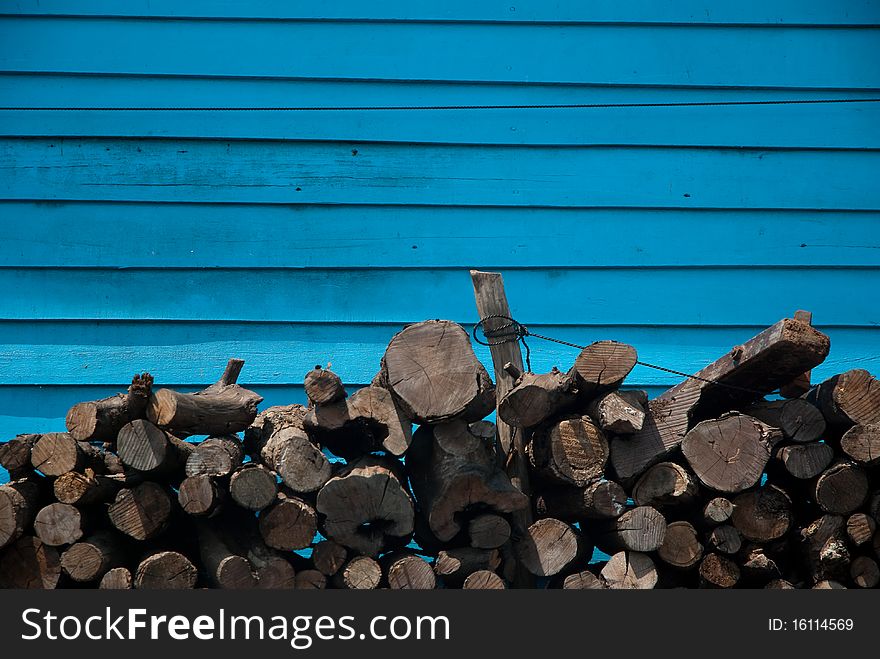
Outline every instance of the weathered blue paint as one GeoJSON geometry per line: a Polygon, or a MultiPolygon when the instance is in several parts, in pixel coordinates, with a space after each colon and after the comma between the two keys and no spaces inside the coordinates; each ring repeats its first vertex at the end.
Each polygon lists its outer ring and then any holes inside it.
{"type": "MultiPolygon", "coordinates": [[[[331,362],[353,387],[371,380],[387,339],[405,322],[445,316],[470,326],[476,319],[467,267],[503,270],[514,314],[536,330],[578,343],[612,337],[635,344],[644,360],[691,372],[796,308],[810,309],[832,340],[832,353],[815,377],[858,366],[880,371],[880,307],[880,103],[567,109],[302,112],[85,111],[76,108],[480,105],[795,100],[880,98],[880,1],[746,0],[495,2],[312,2],[136,0],[128,3],[15,0],[0,5],[0,108],[57,107],[62,111],[0,110],[0,437],[59,429],[71,403],[117,392],[135,370],[150,369],[160,381],[193,390],[215,379],[227,356],[247,359],[243,379],[274,404],[302,401],[301,376],[314,364],[331,362]]],[[[533,366],[569,366],[574,351],[532,340],[533,366]]],[[[677,378],[639,367],[628,383],[657,393],[677,378]]]]}

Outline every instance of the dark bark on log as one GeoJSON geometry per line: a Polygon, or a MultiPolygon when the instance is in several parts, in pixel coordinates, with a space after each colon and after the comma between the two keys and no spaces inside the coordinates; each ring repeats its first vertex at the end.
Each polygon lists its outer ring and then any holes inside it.
{"type": "Polygon", "coordinates": [[[520,428],[534,427],[549,418],[569,408],[576,402],[577,392],[573,376],[563,373],[554,367],[550,372],[545,374],[523,373],[519,378],[515,387],[502,398],[498,405],[498,417],[512,426],[520,428]]]}
{"type": "Polygon", "coordinates": [[[327,576],[331,576],[337,573],[346,562],[348,553],[345,547],[331,540],[322,540],[313,547],[312,560],[315,568],[323,574],[327,576]]]}
{"type": "Polygon", "coordinates": [[[772,447],[781,439],[781,432],[749,416],[731,413],[722,416],[716,420],[708,420],[700,423],[687,433],[681,445],[682,452],[691,468],[703,485],[710,489],[726,493],[740,492],[756,485],[759,481],[771,454],[772,447]]]}
{"type": "Polygon", "coordinates": [[[215,587],[223,589],[248,589],[255,588],[257,584],[257,579],[251,564],[244,556],[235,553],[219,532],[204,522],[198,526],[199,549],[201,560],[209,580],[215,587]]]}
{"type": "Polygon", "coordinates": [[[335,582],[338,588],[357,590],[372,590],[378,588],[382,575],[381,565],[372,558],[365,556],[357,556],[348,562],[339,573],[335,582]]]}
{"type": "MultiPolygon", "coordinates": [[[[691,426],[728,410],[741,408],[754,401],[756,395],[743,390],[719,386],[695,379],[689,379],[651,400],[643,429],[629,437],[611,440],[611,465],[621,480],[631,480],[678,446],[691,426]]],[[[830,343],[829,339],[806,323],[793,319],[784,319],[695,374],[701,378],[767,394],[797,375],[821,363],[828,354],[830,343]]]]}
{"type": "Polygon", "coordinates": [[[818,477],[815,486],[814,498],[823,511],[836,514],[845,515],[853,512],[861,506],[867,498],[869,487],[867,476],[864,470],[850,462],[842,461],[833,465],[818,477]]]}
{"type": "Polygon", "coordinates": [[[61,565],[65,573],[77,582],[92,582],[101,579],[110,570],[123,565],[125,558],[123,549],[120,545],[119,540],[107,531],[101,531],[69,547],[61,556],[61,565]]]}
{"type": "Polygon", "coordinates": [[[498,550],[485,550],[466,547],[439,551],[434,566],[435,573],[448,587],[460,587],[469,575],[482,570],[493,572],[501,565],[501,556],[498,550]]]}
{"type": "Polygon", "coordinates": [[[843,517],[836,515],[826,514],[801,530],[800,534],[804,542],[803,546],[813,582],[817,583],[831,579],[845,579],[848,575],[850,556],[845,537],[845,525],[843,517]]]}
{"type": "Polygon", "coordinates": [[[859,464],[864,466],[873,467],[880,465],[880,423],[871,423],[867,424],[854,426],[843,434],[840,443],[843,452],[859,464]]]}
{"type": "Polygon", "coordinates": [[[501,516],[493,514],[484,514],[471,519],[468,525],[468,534],[472,548],[491,549],[499,547],[509,541],[511,534],[511,527],[507,520],[501,516]]]}
{"type": "Polygon", "coordinates": [[[312,569],[302,570],[297,572],[295,578],[295,589],[322,590],[326,588],[327,581],[327,577],[318,571],[312,569]]]}
{"type": "Polygon", "coordinates": [[[880,383],[865,369],[855,369],[829,378],[812,389],[804,398],[819,408],[828,424],[843,429],[853,426],[880,422],[880,383]]]}
{"type": "Polygon", "coordinates": [[[693,476],[682,466],[672,462],[663,462],[653,466],[646,471],[635,484],[632,491],[632,497],[637,505],[652,506],[656,508],[673,507],[693,504],[699,493],[699,487],[693,476]]]}
{"type": "Polygon", "coordinates": [[[431,531],[441,543],[449,541],[459,533],[467,517],[486,512],[508,513],[528,507],[529,499],[513,486],[506,474],[497,467],[492,447],[481,436],[475,435],[464,421],[458,420],[436,426],[420,426],[414,436],[413,443],[407,455],[406,466],[413,492],[419,504],[420,514],[426,518],[431,531]]]}
{"type": "Polygon", "coordinates": [[[297,497],[279,492],[273,505],[261,514],[259,520],[259,531],[268,546],[278,550],[287,551],[301,549],[309,546],[317,531],[317,515],[315,509],[307,502],[297,497]]]}
{"type": "Polygon", "coordinates": [[[588,416],[573,415],[538,428],[534,431],[529,448],[530,462],[542,479],[560,485],[583,487],[593,480],[602,477],[608,457],[608,443],[603,433],[588,416]]]}
{"type": "Polygon", "coordinates": [[[622,551],[613,555],[600,572],[609,589],[653,589],[658,582],[658,574],[653,560],[646,554],[638,552],[630,552],[622,551]]]}
{"type": "Polygon", "coordinates": [[[133,578],[129,569],[125,567],[117,567],[110,569],[102,578],[98,588],[108,590],[130,590],[133,586],[133,578]]]}
{"type": "Polygon", "coordinates": [[[225,477],[231,475],[237,468],[241,466],[244,455],[241,443],[235,435],[231,436],[210,438],[194,446],[186,461],[186,476],[206,475],[217,477],[225,477]]]}
{"type": "Polygon", "coordinates": [[[11,544],[19,539],[31,525],[39,509],[40,499],[40,488],[37,482],[29,478],[12,481],[0,486],[0,548],[11,544]]]}
{"type": "Polygon", "coordinates": [[[244,431],[255,419],[258,405],[263,399],[260,395],[235,384],[244,361],[231,359],[220,381],[199,392],[190,394],[182,394],[169,389],[162,389],[152,395],[147,410],[147,417],[152,423],[177,434],[222,436],[244,431]]]}
{"type": "Polygon", "coordinates": [[[873,518],[864,513],[856,513],[849,516],[846,523],[846,531],[851,543],[857,547],[870,543],[877,529],[877,524],[873,518]]]}
{"type": "Polygon", "coordinates": [[[599,341],[585,347],[577,357],[572,372],[581,395],[589,399],[611,390],[618,388],[626,377],[633,369],[637,360],[636,350],[632,346],[614,341],[599,341]]]}
{"type": "Polygon", "coordinates": [[[544,518],[536,521],[529,528],[525,536],[516,542],[515,549],[519,560],[534,576],[552,576],[559,573],[581,556],[585,548],[577,531],[564,522],[551,518],[544,518]]]}
{"type": "Polygon", "coordinates": [[[305,392],[310,402],[317,406],[331,404],[343,399],[347,396],[343,383],[337,375],[328,369],[324,369],[319,364],[305,376],[304,386],[305,392]]]}
{"type": "Polygon", "coordinates": [[[34,532],[44,544],[57,547],[74,543],[84,537],[91,526],[91,522],[87,520],[84,512],[77,508],[68,504],[58,503],[52,503],[42,508],[37,514],[34,520],[34,532]]]}
{"type": "Polygon", "coordinates": [[[243,466],[233,473],[229,483],[229,490],[231,497],[239,506],[252,511],[260,511],[272,504],[276,497],[278,487],[275,476],[267,469],[261,465],[250,463],[243,466]]]}
{"type": "Polygon", "coordinates": [[[33,465],[31,459],[31,450],[41,435],[37,434],[22,434],[6,442],[0,444],[0,465],[12,474],[17,474],[31,469],[33,465]]]}
{"type": "Polygon", "coordinates": [[[109,502],[114,499],[118,491],[124,487],[133,487],[142,482],[143,477],[139,473],[133,472],[125,474],[95,474],[92,469],[86,468],[83,473],[77,472],[68,472],[55,479],[53,486],[55,497],[59,502],[74,505],[89,505],[109,502]]]}
{"type": "Polygon", "coordinates": [[[801,443],[814,442],[821,438],[826,428],[825,420],[818,408],[814,405],[802,399],[793,399],[789,400],[760,401],[746,408],[744,413],[757,419],[772,427],[780,429],[787,440],[801,443]]]}
{"type": "Polygon", "coordinates": [[[144,559],[138,566],[134,579],[134,587],[138,589],[191,589],[195,587],[197,576],[197,571],[194,565],[182,554],[172,551],[164,551],[152,555],[144,559]]]}
{"type": "Polygon", "coordinates": [[[208,475],[196,475],[184,479],[180,485],[178,492],[178,502],[185,513],[195,517],[208,517],[219,511],[225,499],[225,490],[218,484],[216,479],[208,475]]]}
{"type": "Polygon", "coordinates": [[[353,459],[373,451],[384,450],[396,456],[402,455],[412,442],[412,423],[395,402],[391,394],[381,387],[370,386],[359,390],[349,398],[331,405],[313,407],[307,412],[304,419],[304,426],[322,445],[326,446],[334,453],[347,459],[353,459]]]}
{"type": "Polygon", "coordinates": [[[120,429],[117,442],[117,453],[125,466],[150,476],[172,476],[176,479],[183,477],[184,468],[194,451],[194,446],[161,429],[147,420],[137,419],[120,429]]]}
{"type": "Polygon", "coordinates": [[[30,454],[33,467],[47,476],[59,476],[70,471],[82,471],[88,467],[100,473],[106,470],[103,455],[98,449],[85,442],[78,442],[67,433],[46,433],[34,445],[30,454]]]}
{"type": "Polygon", "coordinates": [[[459,325],[451,321],[433,320],[409,325],[392,338],[381,361],[381,382],[394,396],[406,415],[417,423],[439,423],[460,417],[468,421],[481,420],[495,408],[495,391],[487,372],[474,354],[468,333],[459,325]]]}
{"type": "Polygon", "coordinates": [[[136,540],[146,540],[155,537],[164,531],[168,524],[172,509],[171,499],[165,488],[151,481],[146,481],[134,487],[122,489],[118,492],[113,503],[108,507],[108,515],[113,526],[126,535],[136,540]]]}
{"type": "Polygon", "coordinates": [[[731,518],[734,509],[733,504],[729,499],[722,497],[716,497],[707,502],[703,510],[703,521],[710,526],[725,523],[731,518]]]}
{"type": "Polygon", "coordinates": [[[731,555],[738,553],[742,547],[742,538],[739,532],[734,526],[727,524],[723,524],[711,530],[708,539],[708,543],[711,548],[720,553],[731,555]]]}
{"type": "Polygon", "coordinates": [[[740,571],[738,566],[734,562],[727,558],[717,554],[707,554],[700,563],[699,572],[702,586],[710,588],[732,588],[736,585],[740,578],[740,571]]]}
{"type": "Polygon", "coordinates": [[[0,588],[23,589],[42,589],[51,590],[57,587],[61,573],[60,557],[57,548],[46,545],[37,537],[25,535],[21,537],[14,543],[4,549],[0,555],[0,588]]]}
{"type": "Polygon", "coordinates": [[[661,546],[665,538],[667,527],[666,521],[662,514],[654,508],[649,506],[639,506],[625,512],[615,520],[611,522],[608,528],[596,538],[598,545],[602,548],[609,549],[613,551],[626,550],[645,553],[655,551],[661,546]]]}
{"type": "Polygon", "coordinates": [[[605,432],[614,435],[629,435],[641,430],[644,424],[648,399],[646,391],[636,390],[627,391],[613,391],[594,399],[587,407],[587,412],[605,432]]]}
{"type": "Polygon", "coordinates": [[[71,408],[66,417],[66,427],[71,436],[78,441],[100,441],[110,443],[115,442],[118,433],[121,428],[135,419],[142,419],[146,417],[146,409],[151,393],[153,379],[149,372],[134,376],[127,392],[99,400],[78,403],[71,408]]]}
{"type": "Polygon", "coordinates": [[[479,570],[468,575],[463,584],[461,589],[470,590],[501,590],[506,589],[506,585],[503,579],[494,572],[487,570],[479,570]]]}
{"type": "Polygon", "coordinates": [[[678,569],[688,569],[700,563],[703,553],[703,547],[700,542],[696,529],[687,521],[677,521],[669,524],[666,528],[666,533],[663,541],[658,550],[658,556],[666,563],[678,569]]]}
{"type": "Polygon", "coordinates": [[[381,563],[385,570],[388,587],[393,590],[401,589],[429,590],[436,588],[436,578],[432,566],[421,557],[410,554],[398,555],[390,554],[383,557],[381,563]]]}
{"type": "Polygon", "coordinates": [[[584,488],[574,488],[562,487],[545,490],[537,497],[536,504],[537,511],[540,516],[553,517],[570,522],[577,522],[589,519],[611,519],[619,517],[625,510],[627,502],[627,495],[623,488],[615,482],[602,480],[589,484],[584,488]]]}
{"type": "Polygon", "coordinates": [[[734,508],[732,516],[732,523],[743,536],[749,540],[759,543],[772,541],[782,537],[790,528],[792,521],[792,504],[790,499],[784,491],[772,485],[768,485],[757,489],[742,493],[733,500],[734,508]]]}
{"type": "Polygon", "coordinates": [[[880,580],[880,568],[875,560],[866,556],[861,556],[854,558],[850,565],[850,577],[856,586],[862,588],[876,588],[880,580]]]}
{"type": "Polygon", "coordinates": [[[783,447],[777,452],[777,457],[782,463],[786,471],[796,478],[803,480],[812,479],[824,471],[831,463],[834,457],[834,451],[830,445],[820,442],[811,442],[813,443],[791,445],[783,447]]]}

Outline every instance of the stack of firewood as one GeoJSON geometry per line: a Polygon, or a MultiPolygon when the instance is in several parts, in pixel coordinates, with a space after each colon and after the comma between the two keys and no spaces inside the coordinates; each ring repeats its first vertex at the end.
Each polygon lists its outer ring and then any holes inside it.
{"type": "Polygon", "coordinates": [[[506,365],[516,384],[498,402],[491,378],[474,353],[466,330],[447,320],[408,325],[390,341],[373,384],[348,395],[339,376],[318,366],[304,377],[309,404],[257,409],[263,398],[236,383],[243,362],[232,359],[218,382],[195,394],[155,388],[150,374],[136,375],[128,392],[107,399],[78,403],[67,413],[67,432],[21,435],[0,446],[0,461],[12,479],[0,488],[0,583],[4,587],[195,588],[463,588],[550,587],[569,588],[738,587],[805,588],[876,587],[880,581],[880,384],[865,370],[851,370],[811,387],[809,371],[826,358],[830,341],[802,316],[781,321],[655,399],[621,387],[638,360],[635,348],[609,340],[583,348],[570,370],[533,375],[506,365]],[[497,408],[498,427],[487,418],[497,408]]]}

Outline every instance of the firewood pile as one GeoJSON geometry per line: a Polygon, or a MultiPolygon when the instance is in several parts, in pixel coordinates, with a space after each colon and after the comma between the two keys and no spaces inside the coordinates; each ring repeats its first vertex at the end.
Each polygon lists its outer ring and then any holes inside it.
{"type": "Polygon", "coordinates": [[[880,581],[880,384],[866,370],[850,370],[811,387],[810,372],[829,354],[830,340],[802,317],[784,319],[656,398],[621,386],[638,361],[635,348],[609,340],[584,347],[569,370],[535,374],[505,365],[515,384],[498,402],[492,379],[474,354],[468,332],[451,321],[429,321],[407,326],[390,341],[372,384],[348,395],[339,376],[318,366],[304,377],[309,404],[258,409],[261,396],[237,384],[243,361],[232,359],[218,382],[195,394],[155,387],[150,374],[136,375],[128,391],[106,399],[75,404],[66,417],[67,432],[20,435],[0,446],[0,461],[12,479],[0,491],[0,586],[16,588],[169,588],[424,589],[741,587],[764,588],[874,588],[880,581]],[[487,419],[497,408],[497,425],[487,419]]]}

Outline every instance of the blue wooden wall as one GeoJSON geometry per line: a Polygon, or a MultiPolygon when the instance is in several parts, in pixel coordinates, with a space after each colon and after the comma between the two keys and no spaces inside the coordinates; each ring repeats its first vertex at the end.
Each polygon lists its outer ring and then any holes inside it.
{"type": "MultiPolygon", "coordinates": [[[[574,109],[199,111],[184,108],[339,107],[722,102],[880,97],[880,2],[876,0],[512,0],[382,1],[0,0],[0,436],[61,428],[69,405],[118,391],[136,370],[150,370],[160,383],[196,388],[216,378],[229,356],[247,359],[243,379],[274,404],[302,400],[301,380],[308,367],[329,362],[354,387],[372,379],[387,339],[404,323],[438,316],[470,324],[476,321],[468,267],[503,270],[514,313],[535,330],[580,343],[609,337],[634,343],[643,359],[690,372],[797,308],[808,309],[833,340],[832,354],[815,377],[856,366],[880,369],[880,103],[624,107],[574,109]]],[[[573,351],[532,341],[535,370],[571,364],[573,351]]],[[[676,377],[639,368],[630,383],[656,391],[674,383],[676,377]]]]}

